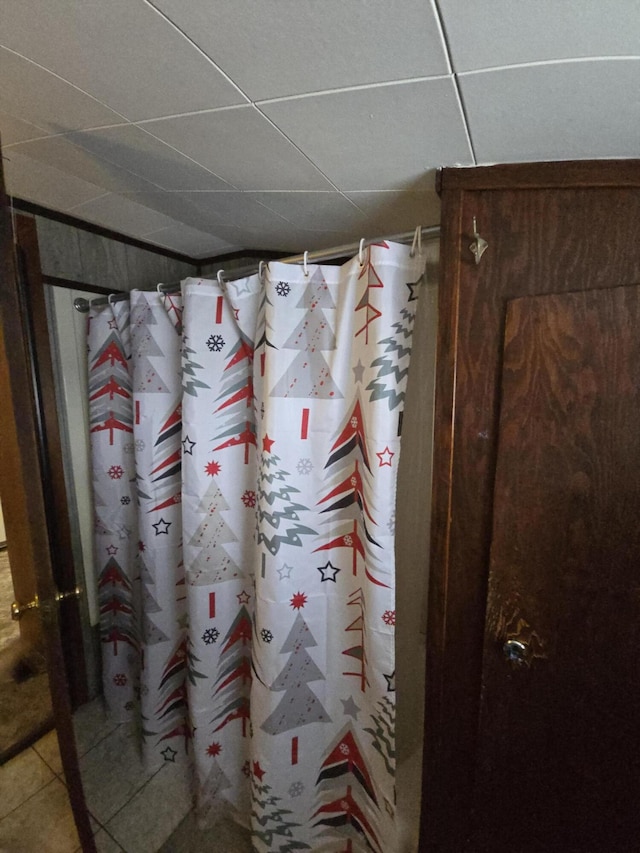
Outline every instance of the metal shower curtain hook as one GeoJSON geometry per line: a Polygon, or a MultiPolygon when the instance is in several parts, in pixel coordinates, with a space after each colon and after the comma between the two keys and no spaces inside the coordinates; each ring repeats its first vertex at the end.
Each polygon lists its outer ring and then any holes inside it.
{"type": "Polygon", "coordinates": [[[414,257],[416,253],[416,246],[420,256],[422,253],[422,246],[421,242],[422,230],[422,226],[420,225],[416,227],[413,240],[412,245],[410,252],[410,257],[414,257]]]}
{"type": "Polygon", "coordinates": [[[482,256],[488,247],[488,243],[478,233],[477,228],[476,217],[473,217],[473,241],[469,247],[470,250],[474,256],[476,265],[478,265],[482,256]]]}
{"type": "Polygon", "coordinates": [[[303,257],[303,268],[304,276],[307,277],[309,276],[308,263],[308,256],[309,252],[305,250],[303,257]]]}
{"type": "Polygon", "coordinates": [[[358,255],[359,261],[359,266],[362,268],[364,265],[364,248],[365,238],[361,238],[359,245],[358,255]]]}

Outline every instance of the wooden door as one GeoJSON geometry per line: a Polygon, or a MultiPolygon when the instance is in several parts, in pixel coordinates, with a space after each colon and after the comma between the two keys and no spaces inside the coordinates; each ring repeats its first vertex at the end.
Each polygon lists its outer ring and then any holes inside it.
{"type": "MultiPolygon", "coordinates": [[[[57,589],[54,576],[54,566],[59,558],[55,551],[58,538],[51,522],[51,509],[46,500],[56,500],[50,478],[48,444],[46,437],[47,424],[55,420],[55,407],[42,396],[40,378],[42,363],[38,361],[34,345],[34,315],[31,311],[25,287],[28,274],[26,257],[15,240],[4,184],[0,159],[0,368],[0,462],[4,476],[11,486],[11,526],[14,536],[14,550],[21,563],[25,577],[34,579],[40,605],[39,612],[46,649],[52,705],[69,796],[83,850],[94,851],[95,847],[84,799],[75,743],[68,683],[66,678],[58,606],[55,600],[57,589]]],[[[3,504],[9,504],[3,486],[3,504]]]]}
{"type": "Polygon", "coordinates": [[[638,284],[640,280],[640,163],[533,164],[444,172],[441,306],[436,404],[433,508],[421,849],[442,853],[481,851],[517,853],[638,850],[637,794],[640,790],[640,686],[635,659],[639,636],[640,537],[633,523],[640,507],[639,431],[640,387],[638,284]],[[471,252],[474,219],[489,247],[477,265],[471,252]],[[525,662],[511,665],[503,655],[507,640],[523,642],[525,662]]]}
{"type": "Polygon", "coordinates": [[[475,801],[477,832],[473,832],[469,850],[583,853],[590,851],[636,851],[640,834],[640,730],[640,562],[640,285],[513,300],[507,307],[484,653],[475,801]]]}

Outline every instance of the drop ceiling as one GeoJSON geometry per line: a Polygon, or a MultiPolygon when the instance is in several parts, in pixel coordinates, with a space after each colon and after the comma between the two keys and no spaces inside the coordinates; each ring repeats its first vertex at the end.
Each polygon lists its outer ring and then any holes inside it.
{"type": "Polygon", "coordinates": [[[438,166],[555,159],[638,157],[640,133],[640,6],[631,0],[394,0],[10,0],[0,0],[0,129],[8,190],[15,196],[195,258],[253,249],[292,252],[311,250],[437,223],[440,215],[433,177],[438,166]]]}

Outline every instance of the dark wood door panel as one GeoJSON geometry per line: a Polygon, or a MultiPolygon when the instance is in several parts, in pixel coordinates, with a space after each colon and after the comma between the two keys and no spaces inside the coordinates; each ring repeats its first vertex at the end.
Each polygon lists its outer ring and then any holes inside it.
{"type": "Polygon", "coordinates": [[[637,523],[640,478],[640,286],[517,299],[508,306],[507,315],[484,656],[476,809],[483,830],[469,850],[540,852],[553,849],[582,853],[637,850],[640,822],[637,800],[640,784],[640,678],[636,656],[640,643],[640,527],[637,523]],[[508,638],[520,639],[528,649],[523,663],[509,664],[502,653],[503,644],[508,638]]]}
{"type": "Polygon", "coordinates": [[[615,163],[605,164],[606,180],[600,180],[600,163],[586,163],[562,180],[562,164],[555,164],[544,188],[535,188],[537,164],[510,168],[505,183],[504,167],[496,167],[499,188],[493,190],[488,168],[475,190],[474,170],[452,170],[455,181],[443,180],[440,311],[435,428],[431,566],[429,599],[422,843],[426,850],[459,853],[466,843],[476,768],[486,602],[493,516],[493,495],[497,454],[505,319],[509,301],[529,296],[609,289],[640,282],[640,163],[621,165],[622,182],[617,187],[615,163]],[[477,266],[470,251],[475,217],[479,233],[490,245],[477,266]]]}

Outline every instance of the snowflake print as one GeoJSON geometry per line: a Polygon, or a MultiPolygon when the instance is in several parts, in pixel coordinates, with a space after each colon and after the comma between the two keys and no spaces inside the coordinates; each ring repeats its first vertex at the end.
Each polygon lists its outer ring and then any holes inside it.
{"type": "Polygon", "coordinates": [[[124,452],[128,454],[130,454],[134,452],[135,447],[133,442],[128,442],[130,443],[125,444],[123,448],[124,452]]]}
{"type": "Polygon", "coordinates": [[[125,705],[125,710],[130,711],[134,710],[134,702],[130,699],[125,705]]]}
{"type": "Polygon", "coordinates": [[[294,609],[300,609],[304,607],[307,601],[307,596],[303,593],[299,592],[293,595],[290,601],[290,606],[294,609]]]}
{"type": "Polygon", "coordinates": [[[202,636],[203,642],[208,645],[216,642],[219,636],[219,631],[215,628],[211,628],[205,630],[202,636]]]}
{"type": "Polygon", "coordinates": [[[358,426],[358,418],[354,416],[350,419],[350,424],[353,429],[356,429],[358,426]]]}
{"type": "Polygon", "coordinates": [[[241,769],[242,773],[248,778],[249,778],[251,773],[249,760],[245,761],[241,769]]]}
{"type": "Polygon", "coordinates": [[[299,781],[291,784],[288,790],[290,796],[293,798],[301,796],[304,791],[304,784],[299,781]]]}
{"type": "Polygon", "coordinates": [[[285,282],[279,281],[275,289],[277,294],[282,297],[286,297],[290,293],[291,287],[285,282]]]}
{"type": "Polygon", "coordinates": [[[135,441],[135,450],[138,452],[142,452],[146,446],[144,441],[141,439],[139,439],[135,441]]]}
{"type": "Polygon", "coordinates": [[[263,640],[265,643],[269,643],[273,640],[273,636],[272,632],[264,628],[261,632],[261,636],[263,640]]]}
{"type": "Polygon", "coordinates": [[[347,744],[345,743],[341,743],[339,747],[340,752],[344,755],[349,755],[349,748],[347,744]]]}
{"type": "Polygon", "coordinates": [[[353,544],[353,539],[351,535],[347,534],[343,537],[344,545],[350,548],[353,544]]]}
{"type": "Polygon", "coordinates": [[[111,479],[116,480],[121,479],[124,473],[122,466],[118,465],[112,465],[108,470],[108,475],[111,479]]]}
{"type": "Polygon", "coordinates": [[[214,460],[208,463],[205,467],[205,473],[209,476],[217,475],[221,472],[221,467],[219,463],[214,460]]]}
{"type": "Polygon", "coordinates": [[[299,474],[304,475],[308,475],[313,468],[313,464],[309,458],[301,458],[298,462],[296,467],[299,474]]]}
{"type": "Polygon", "coordinates": [[[138,543],[138,550],[140,553],[144,553],[146,549],[145,543],[141,540],[139,540],[138,543]]]}
{"type": "Polygon", "coordinates": [[[396,614],[395,610],[386,610],[381,617],[386,624],[390,626],[395,626],[396,622],[396,614]]]}
{"type": "Polygon", "coordinates": [[[220,754],[222,747],[219,742],[212,742],[208,747],[206,751],[207,755],[214,757],[220,754]]]}
{"type": "Polygon", "coordinates": [[[245,507],[250,508],[255,507],[256,503],[256,495],[255,491],[251,490],[246,490],[242,496],[242,501],[245,507]]]}
{"type": "Polygon", "coordinates": [[[224,338],[218,334],[215,335],[213,334],[207,339],[206,344],[208,348],[211,352],[221,352],[225,344],[224,338]]]}
{"type": "Polygon", "coordinates": [[[387,523],[387,528],[392,535],[395,531],[396,523],[396,514],[394,510],[390,515],[389,521],[387,523]]]}
{"type": "Polygon", "coordinates": [[[118,673],[113,676],[113,682],[116,686],[120,686],[122,687],[126,686],[128,680],[126,675],[123,673],[118,673]]]}
{"type": "Polygon", "coordinates": [[[128,496],[123,496],[121,499],[121,504],[124,505],[129,505],[131,501],[131,498],[128,496]]]}

